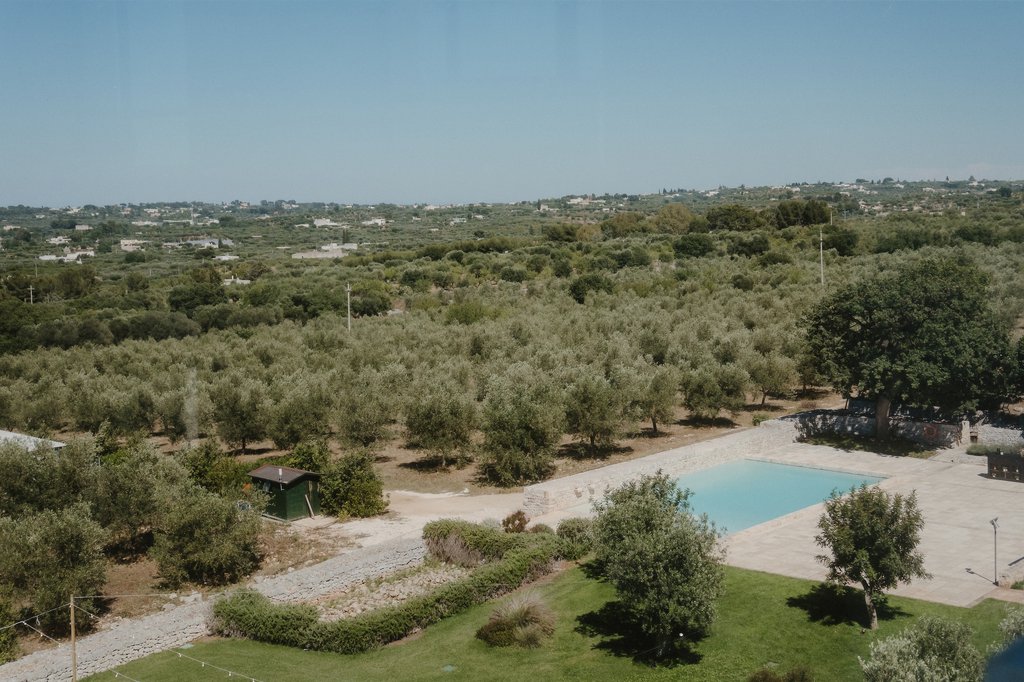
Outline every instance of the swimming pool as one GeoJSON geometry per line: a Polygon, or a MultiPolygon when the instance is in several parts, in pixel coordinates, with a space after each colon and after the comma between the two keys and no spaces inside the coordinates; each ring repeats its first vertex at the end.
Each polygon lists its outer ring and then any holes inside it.
{"type": "Polygon", "coordinates": [[[690,503],[696,513],[706,513],[722,532],[733,533],[823,501],[829,497],[833,490],[849,491],[850,487],[880,482],[883,478],[821,469],[772,463],[754,460],[739,459],[684,475],[677,479],[676,486],[691,490],[690,503]]]}

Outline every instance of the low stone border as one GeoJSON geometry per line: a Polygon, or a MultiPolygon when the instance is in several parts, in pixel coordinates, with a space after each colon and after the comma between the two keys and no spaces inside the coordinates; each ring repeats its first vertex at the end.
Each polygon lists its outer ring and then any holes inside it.
{"type": "MultiPolygon", "coordinates": [[[[109,628],[81,638],[77,644],[78,675],[83,677],[105,671],[151,654],[176,648],[210,633],[209,622],[212,600],[198,600],[193,602],[175,606],[142,618],[120,621],[109,628]]],[[[416,537],[398,539],[367,548],[357,548],[317,564],[276,576],[256,580],[253,588],[272,599],[287,602],[308,600],[340,590],[349,585],[376,578],[421,563],[427,554],[422,539],[416,537]]],[[[64,682],[71,677],[70,645],[65,643],[55,648],[36,652],[0,667],[0,680],[24,682],[33,681],[64,682]]]]}

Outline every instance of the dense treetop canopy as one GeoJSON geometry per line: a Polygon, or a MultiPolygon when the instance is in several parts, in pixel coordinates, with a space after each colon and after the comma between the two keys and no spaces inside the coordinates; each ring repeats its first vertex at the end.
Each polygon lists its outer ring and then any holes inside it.
{"type": "Polygon", "coordinates": [[[808,346],[828,380],[843,394],[902,401],[916,406],[937,406],[955,413],[999,403],[1013,395],[1016,369],[1006,324],[994,314],[987,285],[990,279],[970,260],[949,256],[927,258],[901,265],[894,270],[856,282],[826,298],[806,317],[808,346]]]}

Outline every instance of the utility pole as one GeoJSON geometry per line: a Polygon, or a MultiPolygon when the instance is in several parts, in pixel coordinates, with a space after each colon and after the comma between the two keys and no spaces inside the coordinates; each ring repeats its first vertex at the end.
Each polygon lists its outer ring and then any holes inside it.
{"type": "Polygon", "coordinates": [[[994,554],[993,562],[994,574],[993,584],[998,587],[999,583],[998,579],[997,546],[998,516],[990,521],[991,525],[993,526],[994,554]]]}
{"type": "Polygon", "coordinates": [[[825,284],[824,273],[823,248],[823,236],[821,228],[819,228],[819,250],[820,272],[820,283],[823,288],[825,284]]]}
{"type": "Polygon", "coordinates": [[[351,332],[351,287],[350,283],[346,283],[347,307],[347,330],[351,332]]]}
{"type": "Polygon", "coordinates": [[[30,304],[34,304],[34,288],[31,284],[28,288],[30,295],[30,304]]]}
{"type": "Polygon", "coordinates": [[[71,655],[72,677],[72,682],[77,682],[77,662],[76,639],[75,606],[75,599],[73,593],[70,599],[70,635],[71,655]]]}

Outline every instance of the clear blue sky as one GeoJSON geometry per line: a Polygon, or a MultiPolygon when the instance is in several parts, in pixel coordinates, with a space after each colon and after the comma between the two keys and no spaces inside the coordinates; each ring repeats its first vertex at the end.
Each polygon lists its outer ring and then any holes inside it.
{"type": "Polygon", "coordinates": [[[867,178],[1024,177],[1024,2],[745,3],[539,2],[62,2],[0,0],[0,204],[67,205],[173,200],[291,199],[370,203],[509,201],[561,195],[867,178]]]}

